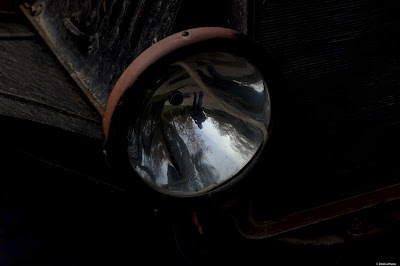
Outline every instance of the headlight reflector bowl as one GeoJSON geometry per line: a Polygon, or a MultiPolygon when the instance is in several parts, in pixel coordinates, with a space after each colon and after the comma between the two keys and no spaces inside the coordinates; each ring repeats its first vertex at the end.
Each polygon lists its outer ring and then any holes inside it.
{"type": "Polygon", "coordinates": [[[165,74],[156,82],[154,87],[146,88],[149,99],[145,105],[144,111],[130,127],[128,137],[128,154],[131,165],[143,180],[156,190],[168,195],[181,196],[193,196],[209,192],[239,177],[241,172],[257,155],[268,139],[271,109],[269,91],[260,71],[243,57],[225,52],[204,52],[186,57],[169,65],[165,74]]]}

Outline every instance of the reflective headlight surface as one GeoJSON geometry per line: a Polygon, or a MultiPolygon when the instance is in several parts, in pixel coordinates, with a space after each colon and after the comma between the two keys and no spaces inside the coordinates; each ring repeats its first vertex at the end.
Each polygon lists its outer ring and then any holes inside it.
{"type": "Polygon", "coordinates": [[[155,189],[163,193],[176,196],[191,196],[203,194],[236,179],[258,154],[268,139],[268,131],[270,120],[270,100],[268,90],[262,75],[252,64],[242,57],[222,52],[209,52],[193,55],[171,64],[162,79],[158,80],[154,88],[147,88],[148,98],[144,112],[129,130],[128,143],[128,151],[130,163],[143,180],[155,189]]]}

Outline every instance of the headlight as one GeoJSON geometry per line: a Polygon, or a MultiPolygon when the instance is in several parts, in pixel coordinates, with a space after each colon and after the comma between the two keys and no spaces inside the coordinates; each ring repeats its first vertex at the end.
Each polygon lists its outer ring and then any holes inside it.
{"type": "MultiPolygon", "coordinates": [[[[191,36],[198,37],[204,31],[216,30],[225,33],[234,33],[235,38],[213,37],[185,46],[191,49],[173,49],[159,57],[149,53],[153,61],[135,77],[118,96],[119,106],[114,99],[114,109],[121,109],[118,130],[122,132],[123,144],[121,144],[131,167],[149,186],[162,193],[179,197],[201,195],[225,186],[241,178],[246,170],[259,155],[266,143],[269,136],[271,109],[269,87],[261,70],[236,48],[232,49],[235,45],[226,47],[225,40],[234,41],[232,44],[240,43],[234,31],[219,28],[186,30],[178,38],[191,36]]],[[[108,116],[106,108],[105,118],[115,116],[113,109],[108,116]]],[[[105,127],[106,141],[110,135],[109,128],[105,127]]],[[[111,121],[105,120],[106,125],[111,125],[111,121]]]]}

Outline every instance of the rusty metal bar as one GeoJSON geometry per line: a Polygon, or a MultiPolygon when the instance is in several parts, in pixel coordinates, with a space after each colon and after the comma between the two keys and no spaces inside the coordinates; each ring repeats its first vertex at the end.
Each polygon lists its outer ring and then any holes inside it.
{"type": "Polygon", "coordinates": [[[283,217],[264,222],[255,221],[255,220],[251,213],[245,220],[238,220],[237,225],[240,232],[243,236],[249,239],[262,239],[271,237],[297,229],[348,214],[384,203],[400,199],[400,183],[394,185],[362,194],[306,210],[283,217]]]}

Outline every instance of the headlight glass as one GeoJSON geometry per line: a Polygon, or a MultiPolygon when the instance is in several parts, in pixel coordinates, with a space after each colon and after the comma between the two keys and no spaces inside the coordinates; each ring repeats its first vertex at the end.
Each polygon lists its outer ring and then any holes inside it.
{"type": "Polygon", "coordinates": [[[258,154],[268,139],[268,130],[270,122],[270,99],[266,83],[257,68],[242,57],[222,52],[206,52],[187,57],[170,65],[163,77],[156,82],[154,87],[146,88],[149,96],[143,112],[129,129],[128,144],[128,152],[131,165],[143,180],[155,189],[163,193],[176,196],[193,196],[206,193],[239,177],[241,172],[258,154]]]}

